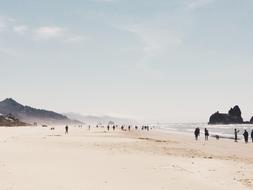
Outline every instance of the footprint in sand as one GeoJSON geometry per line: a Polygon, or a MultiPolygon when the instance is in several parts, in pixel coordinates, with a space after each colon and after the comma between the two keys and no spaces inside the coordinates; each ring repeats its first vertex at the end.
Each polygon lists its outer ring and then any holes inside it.
{"type": "Polygon", "coordinates": [[[253,179],[239,179],[238,181],[240,182],[244,185],[249,187],[253,187],[253,179]]]}

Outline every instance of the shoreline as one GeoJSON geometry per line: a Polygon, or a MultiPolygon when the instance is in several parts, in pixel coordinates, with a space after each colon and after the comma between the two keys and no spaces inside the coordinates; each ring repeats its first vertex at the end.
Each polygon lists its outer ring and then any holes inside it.
{"type": "MultiPolygon", "coordinates": [[[[204,133],[204,128],[207,128],[209,131],[210,136],[208,137],[216,138],[217,134],[219,137],[219,138],[228,139],[234,139],[234,130],[235,128],[240,130],[242,132],[246,129],[250,134],[253,129],[253,124],[246,125],[242,124],[219,125],[209,125],[206,123],[194,123],[196,124],[188,123],[190,124],[184,123],[181,123],[177,124],[169,124],[172,126],[166,125],[169,127],[157,127],[157,129],[162,131],[166,133],[184,134],[188,134],[191,135],[194,133],[194,129],[198,126],[201,130],[200,134],[203,135],[204,133]]],[[[243,139],[243,135],[241,134],[239,134],[237,135],[242,137],[240,138],[238,138],[238,140],[242,140],[243,139]]]]}

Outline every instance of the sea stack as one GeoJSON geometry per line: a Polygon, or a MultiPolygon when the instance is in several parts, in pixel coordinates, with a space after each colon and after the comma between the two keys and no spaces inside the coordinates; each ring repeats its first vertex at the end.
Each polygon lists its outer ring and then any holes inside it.
{"type": "Polygon", "coordinates": [[[240,124],[244,123],[243,119],[241,115],[241,111],[238,105],[236,105],[227,112],[229,113],[219,113],[218,111],[212,115],[211,116],[209,120],[209,124],[240,124]]]}
{"type": "Polygon", "coordinates": [[[253,116],[250,121],[250,123],[252,123],[253,125],[253,116]]]}

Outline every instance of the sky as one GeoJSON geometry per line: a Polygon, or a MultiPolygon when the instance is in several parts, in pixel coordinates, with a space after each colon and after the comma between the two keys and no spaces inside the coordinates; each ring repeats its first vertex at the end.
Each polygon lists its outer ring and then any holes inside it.
{"type": "Polygon", "coordinates": [[[99,0],[0,0],[0,80],[1,88],[0,99],[11,97],[24,105],[57,111],[61,113],[70,112],[93,115],[107,115],[131,118],[142,121],[163,122],[208,122],[209,116],[216,111],[227,112],[230,107],[237,105],[241,107],[244,119],[249,120],[253,114],[253,26],[252,22],[253,14],[253,0],[99,0]]]}

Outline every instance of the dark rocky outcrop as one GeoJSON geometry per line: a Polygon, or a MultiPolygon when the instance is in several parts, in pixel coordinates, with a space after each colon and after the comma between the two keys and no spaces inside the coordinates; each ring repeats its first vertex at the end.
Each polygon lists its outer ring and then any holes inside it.
{"type": "Polygon", "coordinates": [[[29,123],[33,123],[35,122],[43,124],[65,124],[78,123],[82,123],[80,122],[71,120],[67,117],[61,114],[56,113],[56,112],[39,109],[34,108],[20,104],[14,100],[10,98],[8,98],[1,102],[0,103],[0,113],[5,114],[3,115],[11,114],[16,118],[25,122],[29,123]]]}
{"type": "Polygon", "coordinates": [[[251,124],[253,124],[253,116],[250,121],[251,124]]]}
{"type": "Polygon", "coordinates": [[[217,112],[212,115],[211,116],[209,120],[209,124],[242,124],[244,123],[243,119],[241,115],[241,111],[239,107],[239,106],[235,105],[237,106],[235,106],[229,110],[227,114],[225,113],[221,113],[217,112]]]}
{"type": "Polygon", "coordinates": [[[14,115],[9,114],[7,115],[0,115],[0,126],[27,126],[31,125],[24,122],[21,121],[13,116],[14,115]]]}

